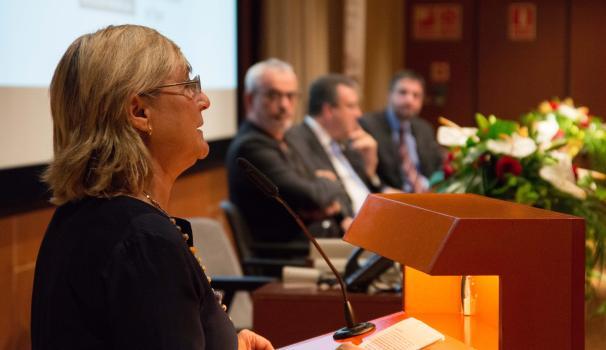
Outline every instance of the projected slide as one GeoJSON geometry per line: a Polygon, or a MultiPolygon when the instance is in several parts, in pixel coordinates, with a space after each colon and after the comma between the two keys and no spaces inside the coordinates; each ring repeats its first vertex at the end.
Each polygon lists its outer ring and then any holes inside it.
{"type": "Polygon", "coordinates": [[[194,74],[200,74],[203,88],[212,101],[212,108],[205,113],[205,134],[209,140],[221,139],[233,136],[236,129],[236,0],[91,0],[21,0],[0,2],[0,96],[0,169],[45,163],[52,159],[52,126],[48,96],[48,86],[57,63],[69,44],[80,35],[91,32],[111,24],[140,24],[154,28],[174,41],[179,45],[193,67],[194,74]]]}

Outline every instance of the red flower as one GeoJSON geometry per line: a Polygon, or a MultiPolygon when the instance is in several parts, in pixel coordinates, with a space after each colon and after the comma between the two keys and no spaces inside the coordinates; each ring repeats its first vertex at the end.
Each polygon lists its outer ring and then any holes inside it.
{"type": "Polygon", "coordinates": [[[451,162],[455,157],[455,156],[454,152],[448,152],[447,155],[446,160],[447,162],[451,162]]]}
{"type": "Polygon", "coordinates": [[[453,165],[452,167],[452,162],[456,156],[454,151],[450,151],[452,152],[448,152],[443,162],[442,167],[445,179],[450,177],[455,171],[453,165]]]}
{"type": "Polygon", "coordinates": [[[563,138],[565,135],[564,131],[561,129],[559,129],[556,134],[552,137],[552,140],[556,140],[560,138],[563,138]]]}
{"type": "Polygon", "coordinates": [[[549,101],[550,107],[551,105],[552,110],[557,110],[559,106],[559,103],[555,101],[549,101]]]}
{"type": "Polygon", "coordinates": [[[453,166],[449,163],[445,163],[443,164],[443,168],[444,178],[446,179],[453,175],[455,171],[453,166]]]}
{"type": "Polygon", "coordinates": [[[507,156],[502,156],[496,163],[495,169],[498,180],[503,180],[506,174],[510,173],[516,176],[520,175],[522,171],[522,166],[520,162],[515,158],[507,156]]]}
{"type": "Polygon", "coordinates": [[[572,168],[575,179],[576,182],[578,179],[578,165],[574,164],[572,164],[572,168]]]}
{"type": "Polygon", "coordinates": [[[590,124],[592,117],[590,116],[584,116],[580,121],[579,126],[582,128],[587,128],[590,124]]]}

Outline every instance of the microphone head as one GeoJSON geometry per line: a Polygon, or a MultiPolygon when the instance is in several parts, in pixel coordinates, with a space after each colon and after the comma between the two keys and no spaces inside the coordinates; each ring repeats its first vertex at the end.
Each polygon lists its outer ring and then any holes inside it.
{"type": "Polygon", "coordinates": [[[278,188],[270,179],[247,160],[239,156],[236,161],[239,167],[245,172],[249,179],[249,180],[253,182],[257,188],[261,190],[264,194],[270,197],[278,197],[278,188]]]}

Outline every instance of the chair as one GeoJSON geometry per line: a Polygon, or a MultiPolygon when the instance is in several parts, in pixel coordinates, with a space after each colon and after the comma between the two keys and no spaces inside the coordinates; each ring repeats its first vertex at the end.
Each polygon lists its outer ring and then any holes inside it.
{"type": "Polygon", "coordinates": [[[224,292],[223,302],[228,306],[230,316],[238,329],[252,328],[252,303],[248,292],[276,279],[259,276],[243,276],[241,267],[233,248],[223,229],[222,225],[217,221],[209,218],[196,217],[187,219],[191,224],[194,245],[200,253],[203,264],[206,268],[206,272],[211,278],[212,287],[224,292]]]}
{"type": "Polygon", "coordinates": [[[277,243],[265,242],[255,242],[250,230],[238,207],[228,200],[222,200],[221,207],[225,213],[234,237],[240,258],[242,268],[247,275],[259,275],[280,277],[282,272],[282,267],[286,265],[303,267],[310,266],[307,256],[309,252],[309,243],[300,241],[292,242],[281,242],[277,243]]]}

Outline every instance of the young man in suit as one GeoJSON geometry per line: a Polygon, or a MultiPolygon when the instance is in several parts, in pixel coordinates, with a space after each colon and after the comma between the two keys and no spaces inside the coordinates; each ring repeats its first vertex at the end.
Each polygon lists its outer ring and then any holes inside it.
{"type": "Polygon", "coordinates": [[[419,116],[423,105],[425,90],[425,82],[423,77],[412,71],[403,71],[396,74],[391,80],[388,98],[388,105],[385,110],[367,114],[360,119],[361,126],[377,140],[379,159],[377,172],[382,181],[389,186],[409,192],[420,193],[429,190],[429,179],[434,172],[441,169],[443,158],[442,150],[435,140],[435,133],[433,127],[425,120],[419,116]]]}
{"type": "Polygon", "coordinates": [[[316,79],[310,86],[309,95],[308,114],[302,123],[289,130],[287,134],[298,150],[307,155],[304,159],[308,167],[315,171],[316,175],[338,180],[347,195],[340,199],[341,206],[348,209],[353,214],[357,213],[369,193],[381,191],[382,185],[376,173],[377,161],[377,142],[359,126],[358,119],[361,115],[357,86],[354,81],[342,75],[330,74],[316,79]]]}
{"type": "Polygon", "coordinates": [[[318,177],[305,164],[299,151],[290,144],[284,133],[292,126],[298,95],[297,79],[291,65],[274,58],[254,64],[245,75],[245,98],[246,120],[242,125],[229,147],[226,159],[230,201],[238,207],[251,230],[251,234],[258,241],[281,242],[305,239],[300,230],[284,208],[271,198],[266,196],[252,184],[242,169],[237,165],[237,158],[242,157],[248,160],[278,186],[280,194],[302,217],[312,232],[318,236],[339,236],[343,231],[341,225],[351,213],[341,206],[339,199],[343,196],[343,189],[337,181],[324,177],[318,177]]]}

